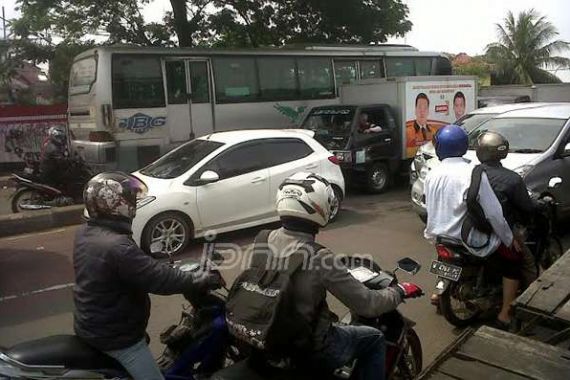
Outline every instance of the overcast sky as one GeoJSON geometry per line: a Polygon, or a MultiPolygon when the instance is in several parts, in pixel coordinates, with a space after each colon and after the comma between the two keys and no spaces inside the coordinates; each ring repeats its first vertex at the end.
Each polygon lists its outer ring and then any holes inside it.
{"type": "MultiPolygon", "coordinates": [[[[448,52],[453,53],[465,52],[470,55],[482,54],[486,45],[496,40],[496,29],[495,24],[501,22],[509,9],[515,13],[534,7],[559,29],[560,34],[559,39],[570,41],[570,0],[412,0],[403,0],[410,8],[409,18],[413,23],[413,29],[404,38],[390,39],[390,42],[397,42],[410,44],[421,50],[448,52]]],[[[144,16],[150,21],[159,21],[166,10],[170,10],[170,2],[166,0],[155,0],[144,9],[144,16]]],[[[14,8],[16,0],[0,0],[0,5],[5,6],[7,19],[16,16],[14,8]]],[[[570,71],[560,71],[556,74],[565,81],[570,82],[570,71]]],[[[570,53],[565,54],[570,57],[570,53]]]]}

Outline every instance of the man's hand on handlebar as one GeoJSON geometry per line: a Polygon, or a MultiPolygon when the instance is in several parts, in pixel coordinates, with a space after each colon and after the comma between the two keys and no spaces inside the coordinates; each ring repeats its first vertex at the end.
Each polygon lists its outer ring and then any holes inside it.
{"type": "Polygon", "coordinates": [[[204,291],[215,290],[221,288],[225,286],[225,282],[221,275],[218,271],[206,271],[202,270],[193,274],[194,278],[193,286],[194,286],[196,291],[204,291]]]}
{"type": "Polygon", "coordinates": [[[396,284],[395,289],[399,291],[403,299],[414,298],[420,297],[424,294],[422,289],[417,285],[413,283],[405,282],[396,284]]]}

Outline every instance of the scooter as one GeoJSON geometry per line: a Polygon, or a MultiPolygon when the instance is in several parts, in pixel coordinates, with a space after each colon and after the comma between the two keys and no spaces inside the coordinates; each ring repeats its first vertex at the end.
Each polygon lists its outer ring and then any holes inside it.
{"type": "MultiPolygon", "coordinates": [[[[232,339],[227,332],[225,321],[225,295],[218,292],[210,292],[206,294],[183,294],[193,307],[183,309],[180,323],[165,330],[161,335],[161,340],[166,344],[166,348],[157,362],[167,380],[191,380],[207,376],[224,366],[229,354],[236,360],[241,358],[236,348],[230,349],[232,339]]],[[[130,377],[117,361],[93,348],[74,335],[57,335],[21,343],[10,348],[0,350],[0,378],[19,379],[125,379],[130,377]]],[[[212,268],[213,260],[207,259],[203,263],[189,262],[179,262],[172,264],[183,271],[196,271],[203,267],[212,268]]],[[[220,260],[221,255],[216,255],[216,260],[220,260]]]]}
{"type": "Polygon", "coordinates": [[[22,174],[12,174],[11,180],[16,183],[16,191],[11,197],[11,202],[12,212],[16,213],[24,211],[47,209],[54,207],[59,207],[82,203],[83,188],[87,182],[93,175],[91,170],[79,156],[69,161],[69,165],[64,169],[67,180],[58,188],[45,184],[41,183],[38,179],[37,171],[32,170],[22,174]]]}
{"type": "MultiPolygon", "coordinates": [[[[341,319],[340,323],[350,325],[366,325],[374,327],[383,332],[387,341],[386,364],[386,378],[390,380],[402,379],[411,380],[417,377],[422,369],[422,351],[421,342],[414,328],[415,323],[403,316],[397,309],[374,318],[364,318],[349,312],[341,319]]],[[[305,380],[318,378],[323,379],[349,379],[353,377],[354,370],[357,366],[357,361],[338,369],[332,374],[312,373],[309,369],[296,366],[277,366],[267,362],[260,363],[258,359],[252,355],[246,359],[236,363],[217,372],[212,376],[211,380],[305,380]]],[[[374,262],[367,259],[349,256],[344,259],[346,265],[352,275],[370,289],[383,289],[397,284],[396,270],[401,270],[410,274],[416,274],[421,268],[420,264],[409,258],[405,258],[399,261],[396,269],[392,272],[384,271],[374,262]]],[[[287,360],[281,360],[280,364],[287,363],[287,360]]]]}

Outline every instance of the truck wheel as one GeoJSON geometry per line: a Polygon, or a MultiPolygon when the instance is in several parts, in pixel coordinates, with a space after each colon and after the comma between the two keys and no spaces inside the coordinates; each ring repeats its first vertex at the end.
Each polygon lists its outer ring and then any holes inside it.
{"type": "Polygon", "coordinates": [[[376,193],[382,193],[389,187],[391,180],[390,172],[386,164],[378,163],[373,165],[368,169],[367,174],[367,188],[369,192],[376,193]]]}

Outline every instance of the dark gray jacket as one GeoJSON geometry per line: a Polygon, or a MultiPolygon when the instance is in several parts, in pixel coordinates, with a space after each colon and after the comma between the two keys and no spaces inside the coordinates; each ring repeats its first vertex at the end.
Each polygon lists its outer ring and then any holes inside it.
{"type": "MultiPolygon", "coordinates": [[[[390,288],[382,290],[371,290],[354,278],[344,266],[340,265],[334,254],[329,249],[322,249],[311,261],[311,265],[302,267],[292,278],[292,284],[297,310],[308,321],[315,326],[314,335],[314,346],[317,351],[322,347],[325,338],[334,319],[326,301],[327,290],[352,311],[363,317],[375,317],[394,309],[402,302],[402,297],[396,289],[390,288]]],[[[308,241],[314,241],[313,235],[292,231],[282,228],[271,232],[267,241],[277,257],[285,257],[296,252],[308,241]]]]}
{"type": "Polygon", "coordinates": [[[485,163],[481,165],[485,168],[489,182],[499,201],[502,207],[504,216],[511,228],[516,222],[525,225],[538,207],[537,203],[530,198],[527,188],[521,176],[515,172],[504,167],[499,163],[485,163]]]}
{"type": "Polygon", "coordinates": [[[126,348],[136,343],[144,338],[150,312],[150,300],[148,293],[164,295],[183,293],[193,286],[193,277],[156,260],[145,254],[133,241],[129,224],[115,221],[99,220],[91,220],[77,231],[74,252],[74,264],[76,284],[74,288],[74,300],[75,306],[74,323],[75,333],[96,348],[104,351],[126,348]]]}

